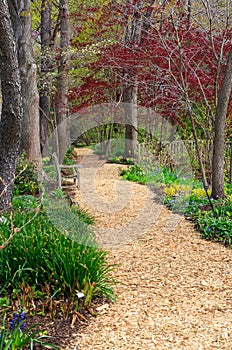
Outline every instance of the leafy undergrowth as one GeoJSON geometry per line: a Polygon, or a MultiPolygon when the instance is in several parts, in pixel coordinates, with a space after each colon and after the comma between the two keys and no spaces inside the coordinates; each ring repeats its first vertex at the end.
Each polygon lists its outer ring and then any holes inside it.
{"type": "Polygon", "coordinates": [[[206,192],[199,181],[188,179],[183,176],[179,176],[178,172],[162,167],[146,169],[138,165],[133,165],[127,170],[121,171],[121,175],[125,180],[134,181],[143,184],[154,185],[150,187],[156,190],[160,189],[161,195],[159,196],[159,200],[175,213],[179,213],[184,215],[195,223],[196,228],[201,234],[203,238],[223,243],[224,245],[232,247],[232,184],[226,184],[225,193],[226,191],[226,198],[222,200],[214,200],[211,196],[211,188],[206,192]]]}
{"type": "Polygon", "coordinates": [[[134,164],[134,160],[131,158],[124,158],[121,156],[117,156],[119,157],[113,157],[108,159],[108,163],[119,164],[128,165],[132,165],[134,164]]]}
{"type": "Polygon", "coordinates": [[[25,195],[23,194],[35,195],[39,193],[39,186],[38,175],[37,166],[35,162],[27,160],[25,154],[22,154],[19,158],[18,160],[14,184],[14,194],[17,195],[25,195]]]}
{"type": "MultiPolygon", "coordinates": [[[[50,220],[44,208],[38,209],[39,199],[32,196],[18,196],[13,199],[13,211],[0,217],[0,241],[2,245],[0,251],[0,306],[2,313],[1,342],[5,337],[5,346],[9,343],[11,347],[0,347],[2,349],[22,349],[26,347],[15,347],[10,343],[13,336],[9,321],[16,314],[26,313],[29,317],[37,314],[49,317],[53,319],[63,317],[69,318],[71,324],[83,310],[90,309],[94,300],[99,299],[115,300],[114,289],[116,282],[110,275],[115,266],[107,264],[107,252],[98,248],[93,234],[88,225],[94,221],[88,214],[73,206],[68,209],[82,224],[70,235],[57,229],[50,220]],[[75,232],[79,233],[79,227],[83,232],[75,239],[75,232]],[[6,245],[2,244],[10,240],[6,245]]],[[[44,338],[32,327],[28,342],[34,336],[34,341],[44,338]]],[[[25,333],[17,326],[17,337],[23,341],[25,333]]]]}

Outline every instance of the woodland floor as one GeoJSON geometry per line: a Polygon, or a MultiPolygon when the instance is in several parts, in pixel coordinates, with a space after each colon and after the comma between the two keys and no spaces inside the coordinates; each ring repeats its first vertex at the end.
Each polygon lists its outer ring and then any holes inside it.
{"type": "MultiPolygon", "coordinates": [[[[121,282],[116,288],[117,300],[115,304],[110,304],[106,301],[99,307],[97,317],[89,317],[87,322],[79,320],[72,329],[66,320],[56,330],[62,340],[65,349],[88,350],[151,349],[158,350],[169,349],[208,350],[215,349],[232,350],[232,251],[218,244],[201,239],[191,223],[179,216],[171,214],[164,206],[157,204],[154,193],[145,186],[120,180],[119,171],[123,166],[108,164],[93,154],[88,154],[81,159],[82,166],[81,173],[81,188],[74,198],[80,206],[86,208],[96,216],[96,233],[101,246],[109,250],[109,262],[119,264],[112,276],[121,282]]],[[[53,329],[57,328],[53,321],[53,329]]]]}

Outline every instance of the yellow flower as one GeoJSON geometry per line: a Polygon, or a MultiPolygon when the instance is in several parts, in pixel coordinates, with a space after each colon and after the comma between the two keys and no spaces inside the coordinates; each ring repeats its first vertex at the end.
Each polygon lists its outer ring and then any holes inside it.
{"type": "MultiPolygon", "coordinates": [[[[199,198],[201,197],[205,197],[206,196],[206,192],[205,189],[201,188],[197,188],[192,190],[192,195],[193,195],[199,198]]],[[[208,191],[209,196],[211,196],[212,191],[210,188],[208,191]]]]}
{"type": "Polygon", "coordinates": [[[171,185],[173,186],[165,187],[164,190],[165,194],[168,196],[172,197],[176,195],[179,189],[179,185],[171,185]]]}
{"type": "Polygon", "coordinates": [[[188,193],[190,192],[191,188],[191,187],[187,185],[183,185],[175,184],[176,185],[171,185],[167,187],[165,187],[164,191],[167,196],[172,197],[177,195],[181,192],[183,195],[183,192],[187,194],[188,193]]]}

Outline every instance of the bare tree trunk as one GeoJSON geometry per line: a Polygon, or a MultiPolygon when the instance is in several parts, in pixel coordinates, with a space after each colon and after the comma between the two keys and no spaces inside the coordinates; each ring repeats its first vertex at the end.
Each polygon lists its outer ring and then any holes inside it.
{"type": "Polygon", "coordinates": [[[21,14],[22,34],[19,39],[19,64],[22,89],[23,103],[23,113],[22,138],[22,149],[24,149],[29,160],[37,159],[37,160],[41,158],[40,149],[39,114],[39,97],[37,85],[37,69],[34,58],[31,29],[30,0],[24,0],[24,12],[21,14]]]}
{"type": "Polygon", "coordinates": [[[67,128],[65,120],[67,119],[68,115],[68,101],[67,97],[68,91],[68,80],[69,60],[68,49],[70,45],[70,29],[69,6],[69,0],[60,0],[60,28],[61,32],[60,37],[60,58],[58,70],[57,86],[56,105],[56,119],[58,127],[58,133],[59,153],[58,155],[59,163],[62,163],[64,158],[67,141],[67,128]]]}
{"type": "Polygon", "coordinates": [[[193,116],[191,106],[189,100],[188,102],[189,106],[188,109],[190,117],[193,133],[194,140],[195,142],[197,158],[199,163],[201,175],[202,175],[202,179],[203,185],[206,190],[208,189],[208,183],[206,175],[204,166],[200,149],[200,146],[199,141],[197,136],[197,132],[193,116]]]}
{"type": "Polygon", "coordinates": [[[2,97],[2,112],[0,120],[0,210],[6,210],[11,206],[13,183],[19,150],[21,131],[22,109],[21,92],[21,88],[18,63],[15,40],[14,37],[11,20],[7,4],[5,1],[0,1],[0,74],[2,97]]]}
{"type": "Polygon", "coordinates": [[[226,118],[228,107],[230,97],[232,89],[232,45],[231,45],[226,68],[225,72],[219,92],[218,96],[218,100],[216,109],[215,124],[215,129],[213,145],[213,151],[212,174],[212,194],[213,198],[222,198],[225,196],[224,187],[224,163],[225,141],[225,130],[226,118]]]}
{"type": "MultiPolygon", "coordinates": [[[[137,96],[136,77],[134,73],[134,68],[132,67],[126,73],[124,77],[125,82],[124,82],[122,94],[123,100],[125,104],[125,141],[124,158],[135,157],[137,150],[137,114],[135,110],[136,106],[132,104],[137,103],[137,96]]],[[[144,2],[140,0],[134,7],[132,19],[128,19],[127,27],[125,34],[124,43],[126,47],[132,50],[134,49],[134,46],[139,44],[141,40],[141,33],[143,21],[141,15],[141,9],[144,2]]]]}
{"type": "Polygon", "coordinates": [[[130,86],[129,90],[124,92],[124,102],[128,102],[125,105],[125,120],[126,124],[125,135],[125,143],[124,158],[135,158],[137,153],[137,85],[135,84],[132,86],[130,86]]]}
{"type": "MultiPolygon", "coordinates": [[[[133,68],[137,67],[131,67],[124,77],[125,82],[123,88],[122,94],[124,103],[131,105],[131,107],[125,105],[126,114],[125,121],[126,125],[125,132],[125,143],[124,158],[131,157],[135,157],[137,152],[137,112],[136,108],[137,102],[137,91],[138,93],[137,78],[133,68]]],[[[148,5],[148,10],[145,12],[141,11],[145,3],[143,0],[141,0],[129,5],[133,6],[133,12],[132,19],[128,19],[127,27],[126,29],[124,41],[125,46],[133,51],[138,45],[141,45],[147,34],[150,24],[150,19],[152,12],[148,5]]],[[[151,0],[148,2],[151,7],[155,1],[151,0]]]]}
{"type": "Polygon", "coordinates": [[[41,150],[44,156],[48,155],[47,145],[47,141],[49,132],[49,126],[51,118],[50,107],[50,72],[52,68],[51,49],[51,3],[47,0],[42,0],[41,7],[41,62],[40,85],[40,140],[41,150]]]}
{"type": "Polygon", "coordinates": [[[31,27],[30,0],[8,0],[12,23],[14,30],[18,52],[18,57],[22,90],[23,117],[21,149],[25,151],[29,160],[40,159],[39,121],[39,97],[37,85],[37,68],[34,59],[33,46],[32,42],[31,27]]]}

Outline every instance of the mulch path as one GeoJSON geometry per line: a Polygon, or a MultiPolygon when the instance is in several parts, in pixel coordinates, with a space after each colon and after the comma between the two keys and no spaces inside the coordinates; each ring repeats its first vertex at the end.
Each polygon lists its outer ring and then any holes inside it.
{"type": "Polygon", "coordinates": [[[97,219],[96,231],[100,244],[109,250],[109,261],[120,265],[116,268],[113,277],[122,282],[117,287],[116,292],[118,296],[116,304],[110,304],[106,303],[99,309],[97,318],[92,318],[88,321],[88,325],[78,332],[76,339],[72,346],[79,350],[98,350],[110,349],[114,350],[147,349],[161,350],[166,349],[187,349],[191,350],[212,349],[232,349],[232,275],[231,271],[232,257],[232,251],[218,244],[201,239],[199,234],[195,231],[193,225],[182,217],[171,213],[163,206],[154,203],[152,192],[146,186],[135,184],[130,184],[130,196],[125,193],[129,188],[123,186],[118,174],[120,166],[113,164],[99,164],[96,156],[92,155],[92,164],[87,162],[85,168],[85,156],[82,160],[83,166],[81,170],[81,189],[76,198],[80,205],[94,213],[97,219]]]}
{"type": "MultiPolygon", "coordinates": [[[[108,164],[89,150],[77,150],[82,166],[81,171],[81,190],[75,193],[75,199],[81,207],[86,208],[96,216],[95,231],[101,246],[109,250],[109,262],[119,264],[112,276],[121,282],[116,288],[117,300],[115,305],[103,300],[101,305],[96,305],[98,316],[94,317],[84,313],[88,321],[77,319],[72,329],[70,319],[41,319],[44,327],[48,329],[48,334],[55,336],[57,342],[63,349],[76,350],[118,350],[122,349],[161,350],[167,349],[210,350],[215,349],[232,350],[232,275],[231,271],[232,251],[218,244],[202,240],[192,224],[179,215],[174,215],[154,199],[154,194],[147,186],[122,181],[119,176],[120,165],[108,164]]],[[[31,321],[37,321],[36,317],[31,321]]]]}

